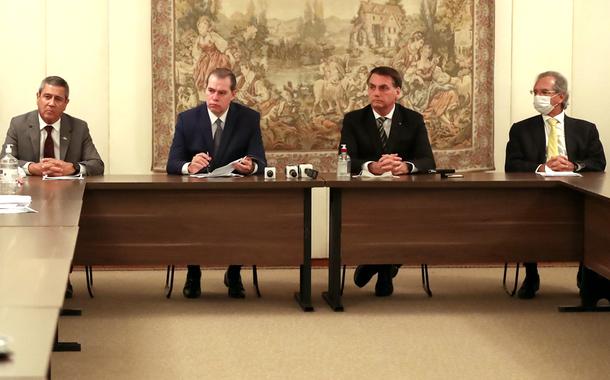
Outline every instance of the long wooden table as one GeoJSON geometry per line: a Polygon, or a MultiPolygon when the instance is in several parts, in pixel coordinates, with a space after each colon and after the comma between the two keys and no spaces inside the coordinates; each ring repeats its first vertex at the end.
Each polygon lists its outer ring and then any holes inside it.
{"type": "Polygon", "coordinates": [[[28,178],[23,186],[19,188],[18,194],[32,196],[32,207],[38,213],[0,215],[0,335],[7,335],[11,340],[13,354],[8,362],[0,362],[0,378],[12,378],[42,379],[47,377],[51,352],[57,337],[57,321],[64,299],[65,288],[78,233],[78,225],[85,185],[84,181],[43,181],[39,178],[28,178]]]}
{"type": "Polygon", "coordinates": [[[294,296],[305,311],[313,310],[311,302],[311,187],[323,187],[324,181],[307,179],[297,180],[279,179],[266,181],[261,177],[199,179],[182,176],[154,175],[137,176],[108,176],[91,178],[87,180],[74,264],[88,265],[174,265],[197,264],[208,266],[224,266],[232,264],[300,267],[300,289],[294,296]]]}
{"type": "Polygon", "coordinates": [[[419,175],[385,179],[352,178],[348,179],[327,178],[326,184],[330,189],[330,226],[328,291],[322,295],[333,310],[342,311],[340,272],[341,265],[378,264],[470,264],[536,261],[584,261],[585,265],[610,279],[610,255],[607,249],[610,238],[606,228],[610,212],[610,182],[603,173],[585,173],[584,178],[550,179],[527,173],[466,173],[463,178],[442,178],[431,175],[419,175]]]}

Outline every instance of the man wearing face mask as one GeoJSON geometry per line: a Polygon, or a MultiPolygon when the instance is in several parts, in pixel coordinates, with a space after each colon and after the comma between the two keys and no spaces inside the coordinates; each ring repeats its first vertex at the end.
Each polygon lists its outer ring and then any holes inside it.
{"type": "MultiPolygon", "coordinates": [[[[569,117],[564,112],[568,103],[569,95],[566,77],[557,72],[547,71],[538,75],[534,87],[531,92],[534,96],[534,108],[541,114],[513,124],[509,133],[509,139],[506,150],[505,172],[544,172],[546,168],[556,171],[572,171],[576,172],[591,171],[604,171],[606,163],[604,151],[595,124],[582,120],[569,117]]],[[[526,276],[521,287],[518,292],[518,297],[522,299],[530,299],[535,297],[540,285],[537,263],[533,263],[524,263],[526,270],[526,276]]]]}

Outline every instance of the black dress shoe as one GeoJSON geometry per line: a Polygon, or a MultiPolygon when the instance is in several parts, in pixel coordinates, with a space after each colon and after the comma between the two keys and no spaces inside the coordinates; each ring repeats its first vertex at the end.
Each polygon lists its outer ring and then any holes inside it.
{"type": "Polygon", "coordinates": [[[583,266],[581,276],[582,281],[581,284],[580,294],[582,306],[589,307],[593,307],[597,306],[598,301],[602,299],[606,299],[610,302],[610,280],[606,279],[595,272],[583,266]]]}
{"type": "Polygon", "coordinates": [[[240,272],[240,268],[236,269],[230,267],[225,273],[224,279],[224,283],[228,288],[228,296],[232,298],[245,298],[245,292],[241,278],[240,272]]]}
{"type": "Polygon", "coordinates": [[[69,278],[68,279],[68,280],[65,292],[65,299],[71,299],[73,296],[73,288],[69,278]]]}
{"type": "Polygon", "coordinates": [[[183,294],[185,298],[196,298],[200,297],[201,293],[201,283],[200,281],[201,277],[200,273],[199,275],[191,273],[187,273],[187,276],[183,290],[183,294]]]}
{"type": "Polygon", "coordinates": [[[392,278],[396,277],[396,276],[398,273],[399,269],[401,265],[392,265],[391,268],[391,272],[392,278]]]}
{"type": "Polygon", "coordinates": [[[535,297],[537,291],[539,290],[540,282],[539,276],[526,276],[522,285],[518,291],[518,298],[523,299],[531,299],[535,297]]]}
{"type": "Polygon", "coordinates": [[[375,295],[378,297],[383,297],[390,296],[393,292],[392,274],[392,270],[391,266],[384,268],[379,270],[377,282],[375,288],[375,295]]]}
{"type": "Polygon", "coordinates": [[[361,265],[356,268],[354,275],[354,283],[360,288],[365,286],[378,271],[378,265],[361,265]]]}

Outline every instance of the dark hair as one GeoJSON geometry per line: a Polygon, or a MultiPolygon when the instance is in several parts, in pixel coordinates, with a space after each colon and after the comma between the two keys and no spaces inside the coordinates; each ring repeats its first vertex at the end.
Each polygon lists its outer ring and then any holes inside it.
{"type": "Polygon", "coordinates": [[[231,91],[235,91],[237,83],[235,74],[229,69],[227,68],[216,68],[209,74],[206,80],[206,86],[209,81],[209,79],[212,75],[218,78],[219,79],[223,79],[229,77],[231,82],[231,83],[230,87],[231,91]]]}
{"type": "Polygon", "coordinates": [[[48,76],[42,80],[39,87],[38,94],[40,94],[45,86],[46,85],[48,85],[62,87],[65,89],[65,96],[67,100],[69,97],[69,86],[67,82],[62,78],[58,76],[48,76]]]}
{"type": "Polygon", "coordinates": [[[569,103],[568,101],[569,99],[568,83],[566,78],[560,73],[555,71],[545,71],[547,72],[540,73],[537,77],[536,82],[542,78],[546,77],[550,77],[554,78],[555,82],[552,90],[559,94],[564,94],[564,99],[562,103],[562,108],[565,109],[569,103]]]}
{"type": "Polygon", "coordinates": [[[402,75],[395,69],[391,67],[385,66],[380,66],[372,69],[369,74],[367,78],[367,84],[373,74],[378,74],[376,75],[391,77],[392,81],[393,81],[394,87],[401,88],[402,84],[402,75]]]}

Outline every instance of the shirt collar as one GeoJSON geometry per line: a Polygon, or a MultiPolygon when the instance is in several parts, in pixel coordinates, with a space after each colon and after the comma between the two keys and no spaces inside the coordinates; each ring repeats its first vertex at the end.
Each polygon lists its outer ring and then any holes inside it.
{"type": "Polygon", "coordinates": [[[379,114],[371,107],[371,108],[373,111],[373,113],[376,121],[379,117],[384,117],[391,120],[394,112],[395,110],[395,104],[394,104],[391,110],[388,114],[384,116],[379,114]]]}
{"type": "Polygon", "coordinates": [[[48,125],[54,126],[53,127],[54,129],[58,131],[60,130],[61,118],[56,121],[55,123],[51,124],[47,124],[41,117],[39,113],[38,112],[39,126],[40,130],[42,130],[48,125]]]}
{"type": "Polygon", "coordinates": [[[226,119],[230,105],[220,117],[216,116],[206,105],[206,107],[212,126],[216,121],[217,119],[221,119],[221,120],[224,126],[226,123],[226,119]]]}
{"type": "Polygon", "coordinates": [[[546,115],[542,115],[544,122],[547,123],[548,119],[552,118],[556,119],[559,123],[560,125],[564,125],[565,111],[562,111],[560,114],[556,115],[553,117],[546,115]]]}

